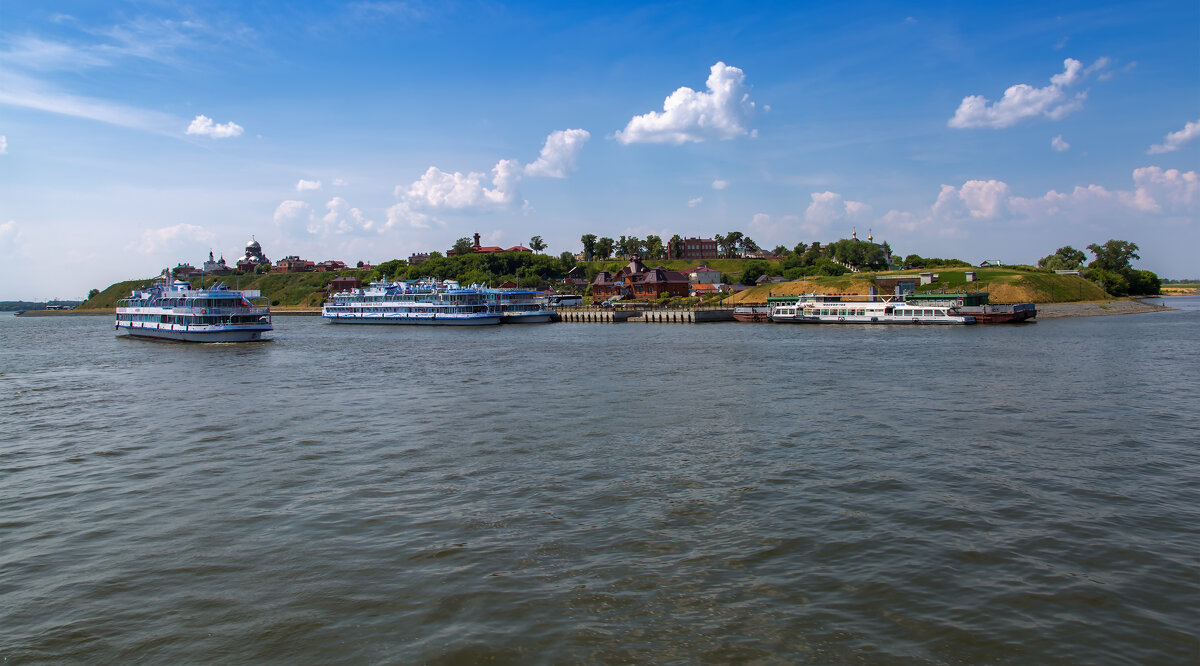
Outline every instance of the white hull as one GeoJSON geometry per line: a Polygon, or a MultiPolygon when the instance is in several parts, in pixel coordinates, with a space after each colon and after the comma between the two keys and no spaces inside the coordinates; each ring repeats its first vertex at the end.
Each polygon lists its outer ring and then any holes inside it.
{"type": "Polygon", "coordinates": [[[430,315],[418,316],[398,315],[390,316],[338,315],[333,316],[323,315],[324,319],[330,323],[345,324],[417,325],[460,326],[489,325],[500,324],[501,315],[492,315],[460,317],[452,315],[430,315]]]}
{"type": "Polygon", "coordinates": [[[197,327],[193,327],[188,330],[158,328],[146,326],[128,326],[122,325],[117,327],[118,333],[134,337],[184,342],[244,342],[264,340],[263,334],[271,330],[271,326],[248,328],[208,330],[202,330],[197,327]]]}
{"type": "Polygon", "coordinates": [[[553,321],[555,316],[555,312],[539,312],[535,313],[505,313],[502,319],[502,323],[507,324],[532,323],[548,323],[553,321]]]}
{"type": "Polygon", "coordinates": [[[974,317],[966,316],[909,317],[897,317],[889,315],[863,316],[856,315],[840,316],[803,316],[793,317],[774,315],[770,319],[777,323],[817,324],[882,324],[905,325],[962,325],[975,323],[974,317]]]}

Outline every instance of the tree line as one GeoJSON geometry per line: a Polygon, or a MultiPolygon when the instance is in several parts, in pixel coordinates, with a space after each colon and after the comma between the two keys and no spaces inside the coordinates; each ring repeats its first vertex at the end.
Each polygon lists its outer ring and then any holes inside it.
{"type": "Polygon", "coordinates": [[[1140,258],[1138,246],[1132,242],[1114,239],[1102,244],[1091,244],[1086,247],[1094,256],[1093,260],[1085,266],[1086,255],[1081,251],[1070,246],[1062,247],[1038,261],[1038,267],[1050,270],[1078,270],[1082,276],[1096,284],[1113,296],[1138,295],[1160,295],[1162,282],[1156,274],[1148,270],[1140,270],[1132,268],[1132,261],[1140,258]]]}

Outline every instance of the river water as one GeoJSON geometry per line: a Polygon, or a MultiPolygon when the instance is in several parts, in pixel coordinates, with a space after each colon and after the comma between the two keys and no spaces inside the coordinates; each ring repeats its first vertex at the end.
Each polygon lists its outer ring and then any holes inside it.
{"type": "Polygon", "coordinates": [[[341,327],[307,317],[277,317],[272,342],[235,345],[187,345],[117,338],[107,317],[0,318],[0,662],[551,663],[1197,663],[1200,598],[1200,298],[1170,299],[1180,311],[987,327],[569,324],[469,328],[341,327]]]}

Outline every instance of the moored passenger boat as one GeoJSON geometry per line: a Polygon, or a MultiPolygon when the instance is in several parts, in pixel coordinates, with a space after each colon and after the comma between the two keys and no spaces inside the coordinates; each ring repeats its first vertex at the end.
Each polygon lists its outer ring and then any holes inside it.
{"type": "Polygon", "coordinates": [[[230,290],[222,284],[206,289],[192,289],[187,281],[168,282],[165,278],[154,283],[150,287],[133,291],[130,297],[121,300],[117,305],[115,319],[116,330],[129,336],[188,342],[239,342],[261,340],[264,333],[272,330],[270,310],[258,291],[244,291],[230,290]]]}
{"type": "Polygon", "coordinates": [[[973,293],[931,293],[909,294],[905,300],[912,304],[943,306],[954,306],[959,313],[975,317],[977,324],[1017,323],[1036,318],[1037,314],[1036,304],[1030,303],[1004,304],[990,304],[988,292],[977,292],[973,293]]]}
{"type": "Polygon", "coordinates": [[[418,284],[377,282],[364,289],[356,289],[333,294],[323,306],[322,317],[332,323],[442,325],[487,325],[500,323],[502,316],[499,312],[493,312],[483,293],[476,289],[462,289],[456,282],[448,281],[441,284],[422,282],[418,284]]]}
{"type": "Polygon", "coordinates": [[[974,316],[960,314],[955,306],[911,303],[897,297],[870,295],[841,295],[807,294],[796,298],[793,303],[781,298],[773,306],[771,320],[778,323],[851,324],[975,324],[974,316]]]}
{"type": "Polygon", "coordinates": [[[556,312],[549,307],[547,298],[536,291],[529,291],[498,289],[482,289],[490,309],[494,312],[501,314],[501,323],[544,323],[551,322],[556,316],[556,312]]]}

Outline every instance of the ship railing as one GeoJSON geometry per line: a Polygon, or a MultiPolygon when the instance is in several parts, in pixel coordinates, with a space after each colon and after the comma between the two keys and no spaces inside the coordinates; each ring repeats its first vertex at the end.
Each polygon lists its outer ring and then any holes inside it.
{"type": "Polygon", "coordinates": [[[270,308],[266,306],[253,306],[247,307],[243,306],[227,307],[206,307],[193,306],[189,307],[178,307],[174,309],[181,313],[216,315],[264,315],[270,313],[270,308]],[[203,314],[200,310],[204,310],[203,314]]]}

